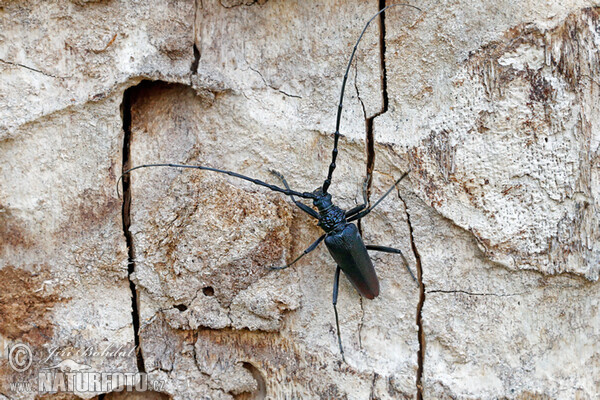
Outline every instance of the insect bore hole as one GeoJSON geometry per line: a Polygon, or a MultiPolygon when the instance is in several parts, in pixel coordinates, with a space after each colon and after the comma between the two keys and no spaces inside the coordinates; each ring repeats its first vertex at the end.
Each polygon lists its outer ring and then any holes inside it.
{"type": "Polygon", "coordinates": [[[202,289],[204,295],[209,297],[214,296],[214,289],[212,287],[208,286],[202,289]]]}
{"type": "Polygon", "coordinates": [[[183,312],[187,310],[189,308],[185,305],[183,304],[180,304],[172,306],[177,309],[181,312],[183,312]]]}

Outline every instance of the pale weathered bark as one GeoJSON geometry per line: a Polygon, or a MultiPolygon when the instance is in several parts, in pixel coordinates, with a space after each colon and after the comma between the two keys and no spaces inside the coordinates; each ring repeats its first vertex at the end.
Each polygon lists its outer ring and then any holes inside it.
{"type": "MultiPolygon", "coordinates": [[[[270,169],[282,172],[296,191],[311,191],[323,182],[329,164],[341,81],[353,45],[365,22],[382,6],[377,1],[199,1],[138,3],[107,1],[6,2],[0,17],[3,44],[0,48],[0,236],[0,339],[6,352],[20,342],[32,347],[34,363],[26,372],[13,371],[6,357],[0,358],[0,398],[36,398],[37,392],[17,392],[11,382],[30,382],[37,388],[38,373],[67,359],[89,366],[92,372],[145,372],[157,385],[153,398],[193,399],[324,398],[596,399],[600,392],[600,287],[599,167],[600,13],[589,1],[413,3],[423,11],[397,6],[375,21],[362,39],[346,90],[339,155],[331,191],[337,204],[347,209],[361,202],[361,189],[367,170],[373,171],[369,197],[375,200],[406,170],[410,177],[359,225],[365,242],[400,248],[420,282],[413,282],[398,255],[372,253],[382,288],[376,300],[363,300],[344,278],[338,303],[347,363],[340,362],[331,297],[334,263],[323,245],[291,268],[279,272],[268,269],[291,261],[321,234],[319,228],[286,197],[237,179],[209,172],[160,168],[138,170],[126,182],[124,199],[114,191],[122,167],[161,162],[196,164],[231,170],[278,184],[270,169]],[[81,352],[110,347],[125,349],[112,355],[81,352]]],[[[95,392],[43,394],[43,398],[90,398],[100,394],[95,392]]],[[[150,394],[108,393],[104,398],[150,398],[150,394]]]]}

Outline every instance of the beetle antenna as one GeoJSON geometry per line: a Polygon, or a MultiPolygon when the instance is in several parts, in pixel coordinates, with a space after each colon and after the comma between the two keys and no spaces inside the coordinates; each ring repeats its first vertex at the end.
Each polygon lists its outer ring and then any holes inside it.
{"type": "Polygon", "coordinates": [[[124,171],[117,181],[117,193],[120,198],[119,188],[119,184],[125,175],[130,173],[132,171],[138,169],[152,167],[164,167],[181,168],[205,170],[224,174],[245,180],[250,182],[267,188],[273,191],[279,192],[289,196],[296,196],[308,199],[314,199],[317,197],[313,193],[305,192],[299,192],[269,184],[259,180],[235,172],[203,166],[194,165],[172,164],[146,164],[137,166],[124,171]]]}
{"type": "Polygon", "coordinates": [[[402,3],[392,4],[381,9],[366,23],[354,47],[349,60],[343,79],[341,89],[340,99],[337,112],[336,123],[336,127],[334,137],[334,147],[332,153],[332,161],[329,167],[328,175],[322,186],[322,190],[323,194],[326,194],[331,183],[332,175],[336,167],[336,160],[338,152],[338,143],[340,135],[339,131],[342,112],[345,88],[352,62],[359,44],[365,32],[372,21],[386,10],[392,7],[399,6],[404,6],[416,9],[417,10],[422,11],[421,9],[410,4],[402,3]]]}

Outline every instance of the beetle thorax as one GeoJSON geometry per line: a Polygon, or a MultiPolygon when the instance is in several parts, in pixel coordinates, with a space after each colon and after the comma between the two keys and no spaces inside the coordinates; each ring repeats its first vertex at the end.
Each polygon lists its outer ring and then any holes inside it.
{"type": "Polygon", "coordinates": [[[327,233],[334,231],[345,226],[347,222],[345,216],[345,211],[336,206],[332,203],[330,194],[319,194],[321,195],[312,202],[317,208],[319,212],[319,221],[318,225],[327,233]]]}

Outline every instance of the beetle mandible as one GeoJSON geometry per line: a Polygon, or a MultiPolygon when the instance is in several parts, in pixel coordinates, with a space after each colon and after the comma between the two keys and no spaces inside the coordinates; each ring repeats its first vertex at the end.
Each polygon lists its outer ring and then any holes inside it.
{"type": "Polygon", "coordinates": [[[224,174],[248,181],[286,195],[303,211],[318,221],[318,225],[325,233],[321,236],[289,264],[281,267],[270,267],[274,270],[280,270],[290,267],[304,256],[317,248],[323,240],[329,252],[337,264],[334,279],[332,302],[334,309],[338,343],[342,359],[345,360],[340,331],[337,305],[340,271],[344,273],[360,295],[368,299],[373,299],[379,295],[379,282],[372,262],[368,253],[369,250],[400,254],[406,268],[415,282],[417,281],[401,251],[390,247],[374,245],[365,245],[357,227],[353,222],[362,219],[384,200],[411,171],[406,172],[370,207],[366,192],[369,177],[366,178],[363,187],[363,203],[346,211],[333,204],[331,195],[328,191],[336,165],[340,132],[340,126],[346,82],[358,46],[364,34],[372,21],[388,9],[395,6],[407,6],[421,11],[418,7],[408,4],[392,4],[381,9],[368,20],[358,38],[352,52],[343,77],[336,119],[332,157],[327,176],[322,185],[312,192],[300,192],[292,190],[283,176],[279,172],[271,170],[283,183],[284,188],[231,171],[223,170],[206,166],[166,163],[146,164],[133,167],[123,172],[117,183],[117,187],[124,176],[137,169],[152,167],[169,167],[210,171],[224,174]],[[297,200],[296,197],[312,200],[316,210],[297,200]]]}

